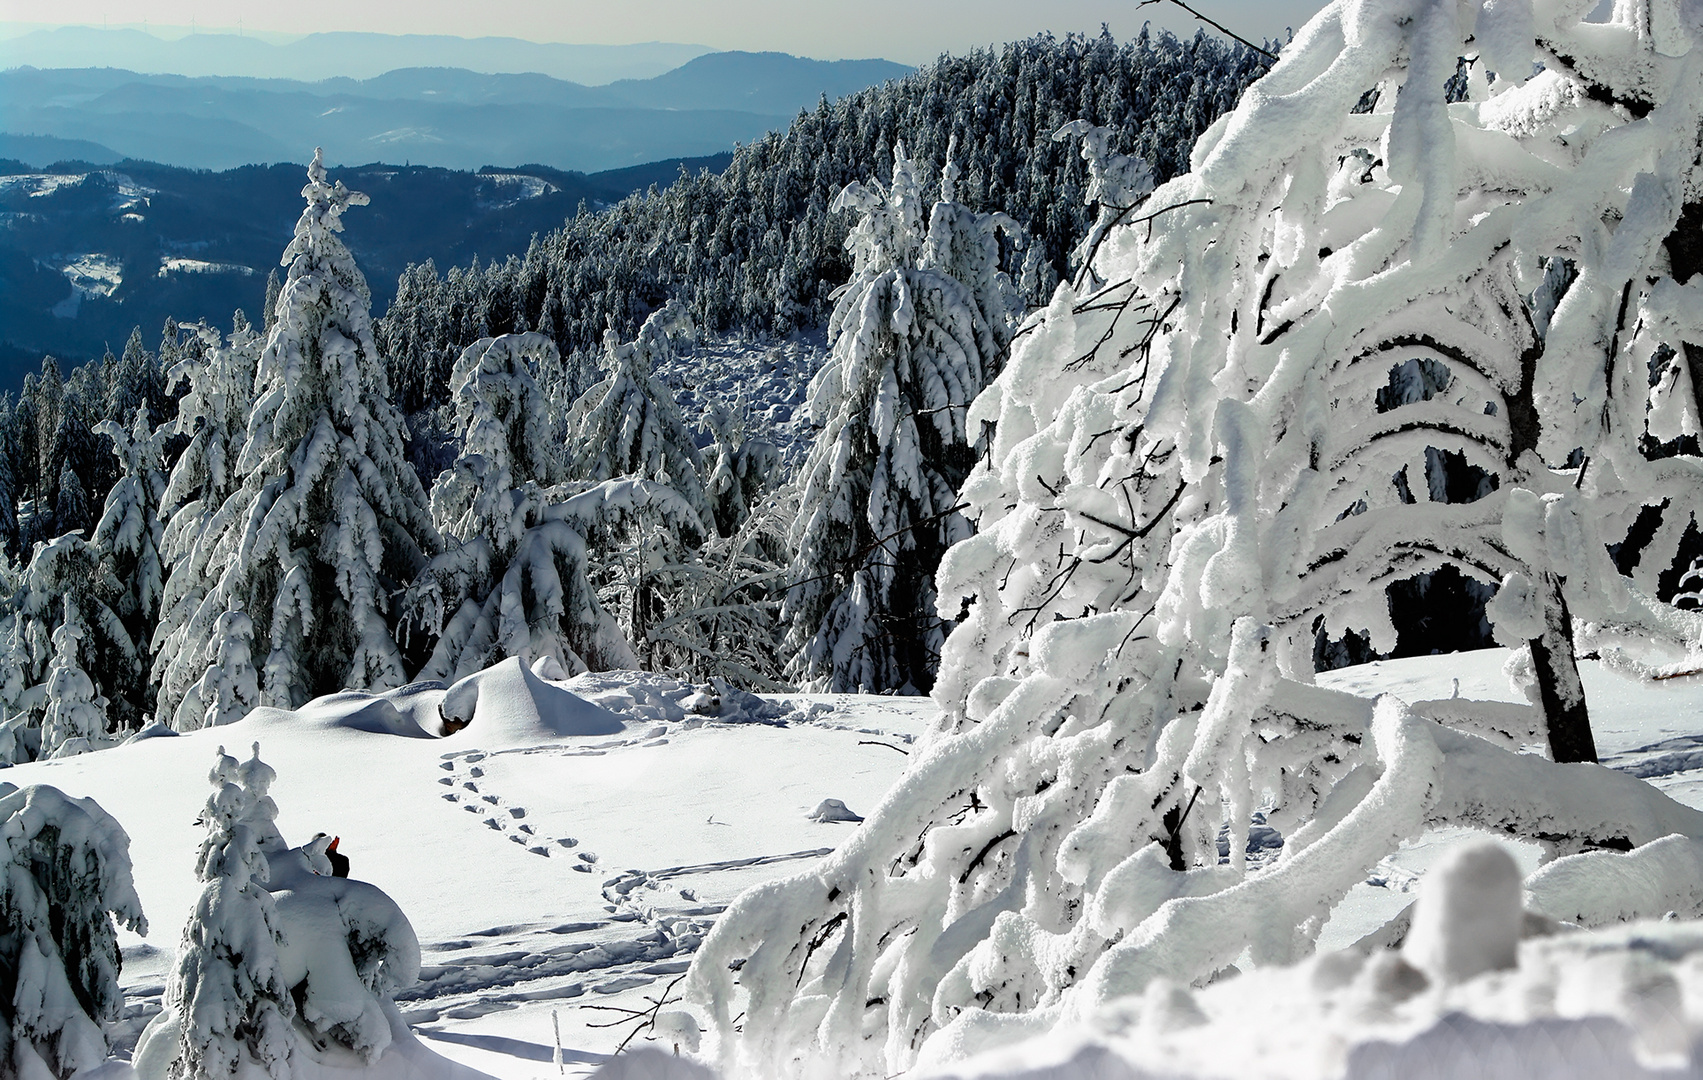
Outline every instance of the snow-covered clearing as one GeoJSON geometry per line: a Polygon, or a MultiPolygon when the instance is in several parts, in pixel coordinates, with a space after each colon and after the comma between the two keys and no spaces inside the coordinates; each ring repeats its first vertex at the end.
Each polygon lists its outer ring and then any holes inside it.
{"type": "MultiPolygon", "coordinates": [[[[682,973],[707,927],[736,892],[801,868],[848,837],[857,824],[814,822],[810,813],[830,797],[868,814],[898,776],[935,710],[926,698],[823,696],[712,699],[699,688],[636,672],[590,675],[565,683],[535,680],[512,659],[481,675],[479,702],[444,702],[442,685],[324,698],[293,714],[263,708],[236,725],[138,741],[108,751],[13,768],[5,779],[93,797],[131,833],[136,883],[152,928],[146,940],[125,934],[126,1048],[157,1008],[179,934],[199,889],[193,870],[208,767],[219,744],[244,757],[255,740],[277,773],[278,826],[292,844],[324,831],[341,837],[355,876],[396,898],[418,932],[424,956],[420,983],[397,995],[402,1016],[435,1052],[504,1079],[553,1076],[556,1020],[568,1076],[590,1073],[630,1030],[594,1026],[622,1015],[585,1006],[642,1006],[682,973]],[[441,738],[442,713],[473,713],[469,727],[441,738]],[[615,734],[561,735],[609,724],[606,709],[620,719],[615,734]],[[589,705],[554,691],[574,689],[589,705]]],[[[1223,982],[1199,994],[1198,1038],[1182,1025],[1164,1041],[1186,1075],[1231,1075],[1257,1051],[1282,1050],[1249,1075],[1303,1076],[1365,1037],[1413,1039],[1445,1011],[1440,1001],[1304,1032],[1337,999],[1312,968],[1223,982]],[[1241,1051],[1209,1034],[1234,1019],[1250,1029],[1241,1051]],[[1295,995],[1297,978],[1316,990],[1295,995]]],[[[1584,672],[1604,761],[1703,807],[1703,677],[1638,683],[1591,663],[1584,672]]],[[[1497,650],[1381,663],[1329,673],[1320,682],[1361,694],[1393,693],[1413,702],[1450,695],[1513,700],[1497,650]]],[[[1415,840],[1350,893],[1323,934],[1321,952],[1350,944],[1414,900],[1425,871],[1467,838],[1457,831],[1415,840]]],[[[1071,1060],[1086,1070],[1118,1041],[1087,1031],[1078,1045],[1067,1040],[999,1055],[985,1066],[999,1074],[1071,1060]]],[[[1581,1040],[1614,1048],[1615,1028],[1551,1024],[1544,1035],[1563,1050],[1581,1040]]],[[[1511,975],[1461,1008],[1523,1019],[1506,1001],[1520,985],[1511,975]]],[[[1490,1036],[1459,1016],[1439,1035],[1450,1053],[1490,1036]]],[[[1555,972],[1589,952],[1558,937],[1541,942],[1555,972]]],[[[1535,869],[1538,852],[1516,848],[1522,874],[1535,869]]],[[[1693,923],[1669,932],[1695,936],[1693,923]]]]}
{"type": "Polygon", "coordinates": [[[558,1010],[566,1063],[587,1070],[618,1045],[626,1030],[589,1027],[614,1016],[580,1004],[641,1004],[683,970],[705,927],[735,893],[826,853],[856,825],[812,821],[808,815],[827,797],[867,812],[904,767],[904,746],[922,732],[935,710],[925,698],[807,696],[775,700],[762,719],[729,702],[732,723],[687,712],[698,689],[655,676],[602,675],[563,683],[618,713],[625,728],[617,734],[562,737],[479,714],[470,726],[446,738],[392,735],[417,721],[435,726],[442,689],[396,691],[384,703],[355,693],[322,699],[295,714],[262,709],[236,725],[137,741],[113,750],[8,770],[10,783],[48,783],[74,796],[94,796],[131,834],[136,883],[151,925],[147,940],[124,935],[128,1042],[158,1007],[175,945],[200,889],[194,873],[207,771],[218,745],[245,758],[254,740],[279,775],[273,790],[284,838],[296,845],[323,831],[339,836],[355,877],[373,883],[397,900],[414,925],[423,949],[422,982],[398,996],[403,1015],[436,1051],[504,1078],[553,1074],[552,1010],[558,1010]]]}

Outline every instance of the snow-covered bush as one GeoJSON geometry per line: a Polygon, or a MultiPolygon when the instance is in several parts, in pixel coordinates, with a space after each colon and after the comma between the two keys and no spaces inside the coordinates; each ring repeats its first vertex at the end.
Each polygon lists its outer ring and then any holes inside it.
{"type": "Polygon", "coordinates": [[[420,948],[410,924],[392,900],[366,882],[324,876],[323,837],[301,848],[289,848],[274,825],[278,809],[268,792],[277,774],[259,758],[258,743],[250,760],[239,763],[219,749],[209,778],[214,788],[201,818],[208,829],[197,860],[197,874],[206,885],[185,928],[175,970],[167,988],[166,1009],[143,1036],[137,1051],[138,1070],[150,1074],[168,1054],[171,1078],[220,1079],[254,1070],[284,1080],[307,1058],[323,1064],[334,1045],[333,1064],[345,1067],[374,1062],[392,1042],[392,1023],[386,1010],[391,994],[418,978],[420,948]]]}
{"type": "Polygon", "coordinates": [[[791,538],[796,552],[783,615],[795,679],[836,691],[929,690],[952,614],[937,616],[933,576],[944,550],[971,532],[955,493],[975,462],[980,435],[966,416],[971,402],[997,373],[1009,348],[1013,294],[998,266],[997,227],[1012,228],[1001,216],[975,214],[952,200],[957,167],[949,159],[943,172],[941,198],[927,214],[913,163],[898,147],[890,185],[852,183],[837,196],[833,207],[862,215],[846,241],[855,261],[853,277],[840,294],[828,329],[833,353],[809,390],[811,418],[821,428],[799,479],[801,508],[791,538]]]}
{"type": "Polygon", "coordinates": [[[1551,854],[1639,846],[1676,832],[1703,837],[1703,817],[1627,776],[1578,761],[1595,757],[1572,654],[1579,628],[1628,647],[1697,645],[1700,625],[1619,576],[1604,545],[1650,501],[1695,502],[1698,460],[1642,455],[1650,384],[1635,349],[1694,336],[1696,279],[1676,281],[1663,242],[1699,191],[1702,30],[1671,5],[1624,3],[1607,23],[1581,23],[1586,4],[1563,0],[1457,5],[1418,0],[1336,0],[1312,21],[1263,80],[1194,146],[1190,172],[1119,212],[1084,253],[1088,264],[1023,331],[1012,363],[967,418],[998,422],[990,452],[961,490],[979,535],[953,548],[940,569],[942,607],[970,610],[947,644],[936,692],[946,720],[889,797],[824,865],[736,900],[705,944],[688,980],[725,1068],[744,1076],[784,1073],[819,1054],[846,1075],[887,1075],[908,1067],[926,1044],[933,1061],[1076,1021],[1166,981],[1187,985],[1249,958],[1258,967],[1304,957],[1336,901],[1402,839],[1432,825],[1468,825],[1540,840],[1551,854]],[[1491,615],[1501,639],[1520,646],[1533,706],[1359,700],[1311,686],[1316,630],[1366,629],[1379,647],[1392,636],[1384,586],[1446,565],[1502,588],[1491,615]],[[1460,503],[1418,497],[1431,454],[1452,453],[1493,479],[1460,503]],[[1281,856],[1253,874],[1244,855],[1255,811],[1285,838],[1281,856]],[[1414,359],[1448,368],[1430,397],[1383,392],[1414,359]],[[1477,55],[1464,88],[1452,83],[1460,55],[1477,55]],[[1545,741],[1555,761],[1516,750],[1545,741]]]}
{"type": "Polygon", "coordinates": [[[174,606],[169,640],[173,657],[161,679],[160,716],[175,716],[183,693],[216,659],[209,648],[219,615],[240,610],[253,618],[253,649],[260,660],[262,701],[287,708],[340,688],[388,688],[407,682],[409,665],[392,635],[392,596],[412,580],[439,546],[424,491],[404,456],[402,419],[389,400],[387,378],[372,336],[367,285],[338,234],[345,209],[368,202],[364,195],[328,182],[317,150],[302,194],[308,201],[281,262],[289,268],[255,375],[255,397],[241,450],[234,462],[236,486],[208,522],[186,559],[214,583],[192,612],[174,606]]]}
{"type": "Polygon", "coordinates": [[[123,1002],[118,977],[121,960],[113,921],[144,935],[148,928],[132,882],[128,835],[93,800],[69,798],[53,787],[0,785],[0,968],[5,994],[0,997],[0,1074],[31,1080],[66,1077],[100,1065],[109,1057],[104,1025],[117,1019],[123,1002]]]}

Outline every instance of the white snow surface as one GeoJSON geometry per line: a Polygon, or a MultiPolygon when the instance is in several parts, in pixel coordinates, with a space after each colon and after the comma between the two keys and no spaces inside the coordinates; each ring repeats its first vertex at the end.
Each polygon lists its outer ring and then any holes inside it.
{"type": "MultiPolygon", "coordinates": [[[[760,698],[629,671],[552,680],[509,660],[456,685],[476,687],[469,726],[441,738],[448,689],[438,683],[321,698],[294,712],[259,708],[238,724],[11,768],[4,778],[93,797],[130,833],[136,885],[152,930],[147,939],[122,934],[127,1012],[118,1040],[124,1055],[157,1006],[183,924],[199,892],[194,872],[206,764],[216,745],[246,747],[256,739],[277,777],[278,828],[292,845],[323,831],[340,837],[354,877],[388,893],[413,924],[423,952],[420,982],[397,993],[395,1046],[370,1076],[449,1077],[445,1059],[506,1080],[557,1077],[555,1019],[566,1076],[589,1075],[629,1030],[594,1027],[621,1015],[584,1006],[644,1007],[681,973],[704,933],[734,894],[800,868],[854,835],[861,824],[809,819],[829,799],[866,813],[882,800],[935,715],[928,699],[818,695],[760,698]],[[573,733],[591,720],[621,725],[607,734],[573,733]]],[[[1686,1051],[1703,1027],[1703,894],[1696,885],[1703,849],[1676,837],[1627,855],[1599,851],[1538,867],[1536,847],[1501,843],[1525,878],[1523,935],[1515,968],[1454,958],[1419,931],[1404,953],[1350,947],[1431,889],[1429,869],[1450,862],[1478,905],[1512,903],[1507,867],[1475,870],[1459,850],[1486,835],[1453,829],[1412,840],[1338,905],[1314,959],[1187,988],[1163,981],[1079,1023],[1009,1047],[961,1046],[967,1057],[919,1062],[914,1076],[977,1078],[1645,1077],[1687,1075],[1686,1051]],[[1602,905],[1618,867],[1626,888],[1671,888],[1678,919],[1618,925],[1611,910],[1561,911],[1556,904],[1602,905]],[[1583,917],[1599,930],[1558,927],[1583,917]]],[[[1637,682],[1589,661],[1583,671],[1604,763],[1703,807],[1703,675],[1637,682]]],[[[1320,676],[1328,687],[1434,705],[1454,695],[1514,702],[1501,650],[1376,663],[1320,676]]],[[[667,1054],[622,1060],[620,1076],[703,1080],[702,1066],[667,1054]]],[[[1509,914],[1480,920],[1481,947],[1504,948],[1509,914]]]]}
{"type": "MultiPolygon", "coordinates": [[[[232,726],[140,739],[104,752],[10,769],[3,778],[19,786],[41,783],[97,800],[130,834],[136,886],[151,927],[146,939],[122,933],[127,1015],[117,1035],[123,1055],[158,1008],[176,944],[201,888],[194,875],[207,767],[217,745],[246,748],[255,741],[279,777],[270,790],[286,842],[300,845],[321,831],[340,837],[353,877],[373,884],[398,903],[422,943],[421,981],[397,993],[398,1023],[412,1026],[421,1044],[399,1038],[372,1076],[437,1078],[429,1051],[500,1078],[556,1077],[552,1012],[558,1013],[567,1075],[586,1074],[614,1050],[628,1030],[590,1028],[615,1016],[580,1005],[642,1005],[683,971],[703,932],[734,894],[826,854],[857,826],[813,821],[808,815],[827,798],[860,808],[877,802],[907,762],[902,751],[926,730],[936,711],[927,698],[765,697],[633,672],[597,673],[566,682],[542,678],[511,659],[457,684],[477,688],[470,725],[442,739],[443,684],[415,684],[377,695],[345,691],[290,712],[262,707],[232,726]]],[[[328,1061],[325,1075],[351,1076],[328,1061]]]]}

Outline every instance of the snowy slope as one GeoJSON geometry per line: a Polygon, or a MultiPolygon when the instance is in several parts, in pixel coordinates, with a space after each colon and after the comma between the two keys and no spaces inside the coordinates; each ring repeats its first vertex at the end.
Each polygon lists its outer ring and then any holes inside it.
{"type": "MultiPolygon", "coordinates": [[[[5,778],[94,797],[130,831],[138,888],[152,928],[146,941],[127,935],[123,980],[131,1003],[130,1040],[157,1007],[174,946],[198,890],[193,871],[207,772],[217,745],[245,755],[254,740],[277,773],[278,827],[295,844],[322,830],[340,836],[353,873],[395,897],[414,924],[425,953],[421,983],[399,995],[401,1014],[437,1053],[506,1079],[555,1076],[552,1014],[559,1023],[567,1075],[588,1072],[619,1044],[627,1029],[594,1027],[620,1015],[583,1006],[641,1006],[682,972],[702,933],[736,891],[798,869],[845,838],[856,824],[814,822],[808,815],[829,797],[867,814],[904,767],[907,745],[925,730],[934,710],[926,699],[833,696],[724,700],[719,718],[697,688],[659,677],[618,672],[556,684],[523,676],[512,661],[483,673],[468,728],[439,738],[444,687],[421,685],[378,698],[350,693],[320,700],[294,714],[262,709],[238,724],[10,770],[5,778]],[[608,724],[611,712],[622,728],[613,734],[559,734],[608,724]]],[[[1703,677],[1640,684],[1590,664],[1585,672],[1599,744],[1609,765],[1643,774],[1692,805],[1703,805],[1703,677]]],[[[1317,979],[1306,967],[1299,974],[1263,973],[1198,995],[1206,1039],[1168,1042],[1175,1068],[1213,1076],[1241,1055],[1212,1051],[1213,1033],[1246,1027],[1252,1045],[1294,1043],[1292,1062],[1340,1060],[1347,1030],[1408,1040],[1435,1016],[1411,1006],[1387,1024],[1326,1025],[1328,1036],[1302,1036],[1330,995],[1296,991],[1295,980],[1317,979]]],[[[1320,676],[1333,687],[1416,700],[1461,695],[1510,701],[1500,650],[1379,663],[1320,676]]],[[[1433,834],[1407,846],[1342,904],[1324,935],[1324,948],[1346,946],[1415,899],[1424,871],[1463,837],[1433,834]]],[[[956,1075],[1084,1075],[1043,1071],[1082,1052],[1082,1068],[1112,1052],[1090,1031],[1078,1043],[1010,1052],[956,1075]]],[[[1695,924],[1678,923],[1664,948],[1677,957],[1697,952],[1695,924]]],[[[1585,961],[1582,947],[1550,943],[1544,956],[1555,971],[1585,961]]],[[[1511,984],[1467,1003],[1514,1015],[1511,984]]],[[[1568,1037],[1613,1041],[1613,1028],[1545,1035],[1565,1050],[1568,1037]]],[[[1247,1075],[1308,1075],[1266,1063],[1247,1075]]],[[[1522,872],[1535,868],[1536,850],[1521,852],[1522,872]]],[[[466,690],[443,711],[466,713],[466,690]]]]}

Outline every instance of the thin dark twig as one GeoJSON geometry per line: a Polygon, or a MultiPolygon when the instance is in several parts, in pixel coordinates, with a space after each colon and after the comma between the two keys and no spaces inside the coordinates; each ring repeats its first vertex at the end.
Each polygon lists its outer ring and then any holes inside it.
{"type": "Polygon", "coordinates": [[[885,747],[896,751],[904,755],[908,756],[909,752],[893,744],[876,740],[860,740],[857,745],[869,745],[885,747]]]}
{"type": "MultiPolygon", "coordinates": [[[[1265,57],[1275,63],[1279,57],[1267,50],[1256,45],[1225,27],[1221,24],[1196,10],[1182,0],[1169,0],[1195,17],[1265,57]]],[[[1142,0],[1136,7],[1142,7],[1150,4],[1162,2],[1162,0],[1142,0]]]]}
{"type": "Polygon", "coordinates": [[[967,883],[968,878],[975,868],[980,865],[993,848],[1003,841],[1016,835],[1015,830],[1007,829],[1006,831],[991,839],[971,861],[962,873],[959,879],[960,884],[967,883]]]}

